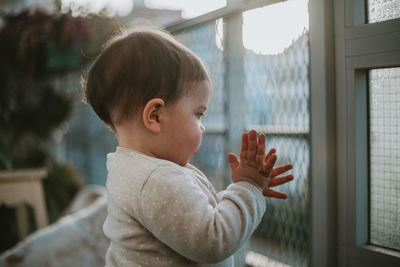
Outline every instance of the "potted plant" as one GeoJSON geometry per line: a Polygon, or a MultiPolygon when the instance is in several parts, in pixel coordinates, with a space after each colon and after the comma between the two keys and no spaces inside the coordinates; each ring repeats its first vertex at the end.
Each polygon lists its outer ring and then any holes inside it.
{"type": "MultiPolygon", "coordinates": [[[[15,182],[19,179],[27,180],[45,176],[44,182],[44,188],[48,214],[51,222],[57,219],[82,184],[73,169],[70,165],[58,162],[51,158],[48,148],[49,142],[52,138],[53,132],[66,122],[72,113],[73,107],[72,97],[66,91],[56,90],[52,87],[49,78],[53,73],[65,71],[76,68],[83,61],[79,48],[86,39],[88,32],[88,22],[81,18],[76,18],[66,15],[52,15],[40,10],[26,10],[18,14],[3,16],[4,25],[0,30],[0,48],[2,52],[0,60],[0,182],[9,183],[15,182]]],[[[12,226],[8,233],[15,233],[15,223],[9,223],[2,213],[2,229],[12,226]]],[[[0,244],[0,251],[14,244],[16,239],[3,237],[4,244],[0,244]]],[[[16,187],[7,187],[8,197],[9,202],[18,194],[10,191],[16,187]]],[[[36,219],[36,225],[40,227],[41,222],[36,219]]],[[[28,220],[32,220],[28,212],[28,220]]],[[[4,211],[3,206],[0,213],[4,211]]]]}

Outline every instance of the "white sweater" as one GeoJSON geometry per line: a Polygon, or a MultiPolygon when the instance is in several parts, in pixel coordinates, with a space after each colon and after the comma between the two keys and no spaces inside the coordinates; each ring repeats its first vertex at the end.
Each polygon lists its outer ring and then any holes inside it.
{"type": "Polygon", "coordinates": [[[106,266],[207,266],[233,266],[233,254],[248,239],[259,223],[265,211],[265,201],[263,196],[255,186],[245,182],[230,184],[227,189],[217,194],[211,184],[202,172],[190,164],[183,167],[172,162],[151,157],[123,147],[117,147],[116,152],[108,154],[107,159],[108,176],[107,180],[108,200],[108,214],[103,227],[105,235],[110,239],[111,243],[106,256],[106,266]]]}

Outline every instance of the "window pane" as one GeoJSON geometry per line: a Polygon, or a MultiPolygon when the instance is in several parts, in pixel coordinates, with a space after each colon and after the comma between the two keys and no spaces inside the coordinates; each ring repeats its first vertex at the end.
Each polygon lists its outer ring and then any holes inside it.
{"type": "Polygon", "coordinates": [[[388,68],[386,69],[377,69],[369,71],[370,89],[370,173],[371,183],[370,188],[371,192],[370,201],[370,243],[400,250],[400,68],[388,68]]]}
{"type": "MultiPolygon", "coordinates": [[[[309,98],[309,46],[308,25],[309,17],[307,0],[296,0],[283,2],[244,12],[243,19],[244,73],[245,109],[247,129],[254,129],[267,134],[267,150],[273,147],[277,149],[279,156],[277,165],[292,163],[295,180],[288,184],[282,186],[277,189],[290,194],[289,200],[284,201],[266,198],[268,210],[250,241],[249,248],[269,258],[290,266],[309,266],[308,257],[309,234],[307,230],[309,226],[309,201],[308,194],[310,155],[309,132],[310,123],[309,98]]],[[[270,266],[269,262],[264,260],[259,266],[270,266]]]]}
{"type": "Polygon", "coordinates": [[[399,0],[368,0],[368,21],[369,23],[373,23],[398,18],[400,17],[400,4],[399,0]]]}

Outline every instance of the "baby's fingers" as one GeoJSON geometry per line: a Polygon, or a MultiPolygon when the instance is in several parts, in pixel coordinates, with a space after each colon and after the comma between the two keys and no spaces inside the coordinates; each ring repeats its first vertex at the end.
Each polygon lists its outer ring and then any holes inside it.
{"type": "Polygon", "coordinates": [[[284,176],[283,177],[271,178],[268,185],[269,187],[273,187],[284,184],[293,180],[294,178],[292,174],[284,176]]]}
{"type": "Polygon", "coordinates": [[[257,150],[257,134],[255,130],[251,130],[249,133],[249,139],[247,155],[247,160],[251,161],[255,161],[256,154],[257,150]]]}
{"type": "Polygon", "coordinates": [[[249,137],[248,132],[247,134],[246,132],[242,134],[242,141],[240,153],[240,160],[243,161],[241,160],[246,160],[247,158],[248,142],[249,137]]]}
{"type": "Polygon", "coordinates": [[[237,157],[234,153],[228,153],[227,156],[228,161],[230,165],[230,167],[232,171],[238,167],[240,163],[237,157]]]}
{"type": "Polygon", "coordinates": [[[268,176],[270,175],[276,162],[277,158],[276,154],[272,154],[266,162],[264,163],[263,168],[263,172],[268,176]]]}
{"type": "Polygon", "coordinates": [[[292,169],[293,168],[292,164],[288,164],[284,165],[277,167],[272,170],[271,176],[272,178],[280,175],[292,169]]]}
{"type": "Polygon", "coordinates": [[[270,159],[271,155],[276,153],[276,149],[275,148],[272,148],[272,150],[271,148],[266,156],[265,155],[264,162],[266,162],[270,159]]]}
{"type": "Polygon", "coordinates": [[[265,153],[265,135],[261,134],[260,134],[258,139],[257,150],[255,158],[256,162],[258,165],[261,170],[263,164],[265,153]]]}
{"type": "Polygon", "coordinates": [[[277,191],[274,190],[269,188],[265,188],[263,191],[263,195],[267,197],[269,197],[281,199],[286,199],[288,194],[284,193],[277,191]]]}

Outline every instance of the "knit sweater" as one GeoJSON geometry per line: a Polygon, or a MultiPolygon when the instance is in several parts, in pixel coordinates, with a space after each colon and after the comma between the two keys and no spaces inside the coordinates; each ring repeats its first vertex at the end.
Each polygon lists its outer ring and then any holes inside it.
{"type": "Polygon", "coordinates": [[[107,164],[108,176],[106,185],[108,193],[108,214],[103,226],[104,232],[111,242],[106,255],[106,266],[112,267],[119,266],[233,266],[233,254],[250,236],[259,223],[265,211],[265,201],[263,196],[257,188],[246,182],[240,182],[229,185],[226,190],[217,193],[204,174],[192,165],[188,164],[183,167],[172,162],[148,156],[123,147],[117,147],[116,152],[107,155],[107,164]]]}

